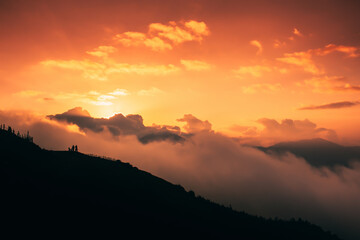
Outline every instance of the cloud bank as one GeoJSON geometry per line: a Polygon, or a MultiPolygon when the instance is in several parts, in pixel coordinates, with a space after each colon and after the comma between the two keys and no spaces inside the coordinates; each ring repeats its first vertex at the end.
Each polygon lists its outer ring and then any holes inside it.
{"type": "MultiPolygon", "coordinates": [[[[207,121],[203,121],[191,115],[186,115],[179,121],[184,122],[187,130],[193,132],[190,138],[181,144],[174,144],[170,141],[153,141],[148,144],[143,144],[138,141],[138,133],[143,127],[140,115],[117,116],[107,119],[101,119],[91,118],[88,112],[80,108],[76,108],[62,114],[52,115],[60,120],[55,121],[35,116],[29,113],[9,112],[0,112],[0,122],[11,123],[15,129],[25,130],[29,129],[34,141],[42,147],[63,150],[73,144],[77,144],[81,152],[110,156],[130,163],[153,174],[192,190],[199,194],[217,202],[227,205],[231,204],[233,208],[268,217],[279,217],[283,218],[298,217],[308,220],[349,239],[358,239],[360,235],[357,224],[360,220],[360,165],[354,165],[350,168],[339,167],[335,172],[325,168],[313,168],[304,160],[291,155],[287,155],[281,158],[267,155],[253,148],[243,146],[232,139],[211,130],[211,124],[207,121]],[[62,122],[75,122],[86,129],[85,133],[72,128],[70,124],[63,124],[62,122]],[[112,126],[121,132],[115,140],[112,126]]],[[[275,122],[268,119],[261,120],[269,132],[275,129],[290,129],[288,133],[303,129],[311,129],[316,132],[323,130],[309,121],[292,121],[275,122]]],[[[157,137],[161,139],[161,134],[155,131],[157,137]]]]}
{"type": "Polygon", "coordinates": [[[117,114],[109,118],[94,118],[85,110],[80,107],[77,107],[61,114],[51,115],[47,116],[50,120],[63,121],[68,123],[77,125],[82,132],[91,131],[97,133],[103,132],[106,130],[110,132],[115,138],[121,135],[135,135],[141,143],[146,144],[153,141],[163,141],[168,140],[176,143],[184,141],[184,139],[181,135],[179,127],[163,126],[154,126],[150,127],[144,126],[142,117],[136,114],[132,114],[125,116],[122,114],[117,114]]]}

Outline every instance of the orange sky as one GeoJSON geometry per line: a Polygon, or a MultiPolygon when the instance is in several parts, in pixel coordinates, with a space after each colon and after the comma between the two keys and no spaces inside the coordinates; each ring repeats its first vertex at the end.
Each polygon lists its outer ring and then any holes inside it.
{"type": "Polygon", "coordinates": [[[360,18],[358,14],[359,5],[351,1],[318,0],[314,1],[213,1],[135,1],[62,1],[0,1],[0,110],[25,110],[44,115],[61,113],[78,106],[87,110],[95,117],[109,117],[117,113],[142,115],[146,125],[157,124],[180,125],[176,120],[188,113],[212,123],[212,129],[233,136],[251,137],[255,134],[265,137],[276,132],[268,131],[256,132],[267,126],[259,119],[268,118],[280,122],[284,119],[303,120],[307,119],[321,128],[334,129],[337,133],[339,142],[350,144],[360,144],[359,112],[360,72],[360,18]]]}

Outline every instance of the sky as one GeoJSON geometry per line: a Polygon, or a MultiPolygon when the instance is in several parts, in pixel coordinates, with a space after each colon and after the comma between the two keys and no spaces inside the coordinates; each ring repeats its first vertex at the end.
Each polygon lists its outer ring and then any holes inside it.
{"type": "Polygon", "coordinates": [[[73,144],[79,145],[80,151],[122,159],[152,173],[225,204],[232,204],[237,209],[260,215],[289,217],[300,216],[341,233],[355,232],[360,209],[355,202],[360,199],[359,166],[341,168],[335,173],[329,169],[314,169],[301,159],[290,156],[283,162],[241,145],[257,145],[268,146],[282,141],[321,138],[345,145],[360,145],[360,27],[359,2],[334,0],[252,1],[226,0],[122,1],[108,0],[48,1],[0,0],[0,121],[22,131],[30,130],[35,142],[47,149],[62,150],[73,144]],[[268,198],[272,189],[278,194],[268,198]],[[238,161],[247,158],[255,161],[238,161]],[[250,183],[247,189],[244,181],[250,183]]]}
{"type": "Polygon", "coordinates": [[[2,110],[25,110],[44,115],[64,112],[75,107],[82,107],[96,117],[110,117],[117,113],[142,115],[146,124],[177,124],[176,120],[185,114],[191,114],[211,122],[214,129],[235,137],[249,134],[249,129],[263,129],[259,119],[268,118],[280,122],[285,119],[308,120],[322,127],[332,129],[337,132],[339,142],[350,145],[360,143],[358,126],[359,118],[359,47],[360,33],[357,1],[341,1],[319,0],[315,1],[102,1],[1,1],[0,42],[0,99],[2,110]]]}

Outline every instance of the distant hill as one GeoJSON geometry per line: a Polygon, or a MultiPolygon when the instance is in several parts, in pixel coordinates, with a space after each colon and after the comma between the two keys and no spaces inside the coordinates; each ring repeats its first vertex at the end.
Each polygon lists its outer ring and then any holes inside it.
{"type": "Polygon", "coordinates": [[[128,164],[120,161],[114,161],[70,151],[50,151],[42,149],[28,140],[19,137],[7,131],[0,130],[0,166],[1,196],[0,213],[2,234],[9,233],[14,237],[19,235],[34,236],[44,236],[50,239],[61,236],[67,239],[76,237],[81,239],[88,237],[103,239],[108,236],[120,239],[130,235],[124,239],[150,238],[223,239],[339,239],[335,236],[324,231],[319,227],[302,220],[282,221],[253,216],[216,204],[185,190],[181,186],[172,184],[128,164]]]}
{"type": "Polygon", "coordinates": [[[264,147],[256,147],[259,149],[267,153],[278,154],[283,154],[287,152],[290,152],[297,156],[304,158],[307,162],[313,166],[318,167],[325,166],[329,167],[333,167],[337,165],[349,167],[352,161],[360,161],[360,146],[353,146],[349,147],[336,144],[320,138],[305,140],[289,142],[282,142],[266,148],[264,147]]]}

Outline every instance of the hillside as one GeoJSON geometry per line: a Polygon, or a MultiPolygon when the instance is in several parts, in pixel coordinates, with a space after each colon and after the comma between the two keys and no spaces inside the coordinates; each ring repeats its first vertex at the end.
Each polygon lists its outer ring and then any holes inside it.
{"type": "Polygon", "coordinates": [[[258,147],[259,149],[264,151],[268,153],[283,154],[287,152],[290,152],[300,157],[304,158],[307,162],[313,166],[318,167],[325,166],[329,167],[333,167],[337,165],[349,167],[352,161],[360,161],[360,147],[356,146],[351,146],[349,147],[336,144],[323,139],[318,138],[316,139],[305,140],[289,142],[284,142],[276,144],[267,148],[262,147],[258,147]]]}
{"type": "Polygon", "coordinates": [[[50,151],[42,149],[26,139],[21,138],[4,130],[0,130],[0,149],[1,207],[2,229],[13,235],[42,236],[50,238],[61,236],[67,237],[110,236],[119,238],[131,234],[132,238],[145,237],[168,238],[170,239],[184,237],[191,239],[195,238],[236,239],[339,239],[335,236],[324,231],[319,227],[302,220],[293,221],[271,220],[249,215],[211,202],[190,192],[185,191],[181,186],[172,184],[168,182],[120,161],[113,161],[76,152],[66,151],[50,151]]]}

